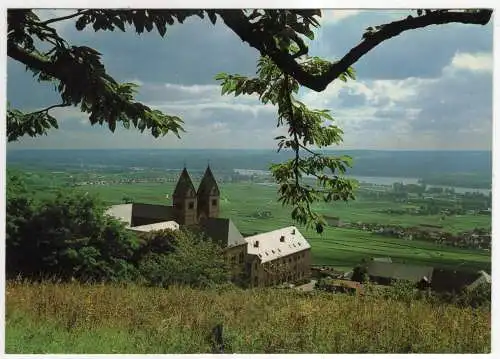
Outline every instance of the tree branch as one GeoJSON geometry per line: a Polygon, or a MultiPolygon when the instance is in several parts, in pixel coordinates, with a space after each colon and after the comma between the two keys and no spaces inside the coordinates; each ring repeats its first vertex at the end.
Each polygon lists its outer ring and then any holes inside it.
{"type": "Polygon", "coordinates": [[[73,14],[60,17],[51,19],[45,21],[40,23],[40,25],[48,25],[48,24],[56,22],[73,18],[80,15],[84,14],[89,11],[87,10],[80,10],[73,14]]]}
{"type": "Polygon", "coordinates": [[[274,61],[281,70],[295,78],[300,84],[318,92],[323,90],[363,56],[381,43],[400,34],[405,31],[426,27],[432,25],[455,23],[485,25],[491,20],[492,10],[485,9],[474,12],[452,11],[433,11],[421,16],[414,17],[410,16],[405,19],[382,25],[379,31],[367,35],[363,41],[351,49],[340,61],[333,63],[328,71],[321,75],[313,75],[309,73],[288,53],[278,49],[272,40],[272,34],[267,33],[255,27],[242,12],[234,10],[220,10],[219,14],[226,25],[234,31],[242,40],[258,50],[263,56],[267,55],[274,61]]]}
{"type": "Polygon", "coordinates": [[[26,115],[35,115],[43,112],[47,112],[52,109],[54,108],[65,107],[71,106],[71,104],[65,103],[60,103],[62,104],[58,104],[50,106],[46,108],[42,109],[41,110],[29,113],[26,115]]]}
{"type": "Polygon", "coordinates": [[[42,71],[51,76],[59,78],[59,73],[55,64],[49,61],[43,59],[27,51],[20,47],[15,44],[8,42],[7,47],[7,53],[9,57],[20,62],[25,65],[31,68],[42,71]]]}

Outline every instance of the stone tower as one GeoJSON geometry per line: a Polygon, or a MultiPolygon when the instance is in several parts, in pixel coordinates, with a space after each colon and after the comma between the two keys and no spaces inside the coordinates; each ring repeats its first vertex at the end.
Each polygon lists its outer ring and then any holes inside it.
{"type": "Polygon", "coordinates": [[[177,222],[182,225],[191,225],[197,223],[197,202],[196,191],[186,168],[184,168],[179,178],[173,194],[173,206],[177,222]]]}
{"type": "Polygon", "coordinates": [[[198,219],[207,218],[217,218],[219,214],[220,204],[220,192],[214,176],[209,166],[208,166],[203,177],[199,186],[197,194],[198,202],[198,219]]]}

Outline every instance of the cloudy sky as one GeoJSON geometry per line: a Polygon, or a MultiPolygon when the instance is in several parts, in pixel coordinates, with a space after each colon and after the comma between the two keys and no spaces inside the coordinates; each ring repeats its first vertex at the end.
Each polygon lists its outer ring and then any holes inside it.
{"type": "MultiPolygon", "coordinates": [[[[260,104],[254,97],[222,96],[214,76],[220,72],[254,75],[258,54],[222,24],[213,25],[207,20],[194,18],[181,25],[169,27],[165,39],[156,33],[138,35],[133,32],[110,32],[76,31],[71,20],[59,23],[56,30],[73,44],[91,46],[101,52],[108,72],[119,81],[135,82],[141,85],[137,98],[152,107],[183,118],[186,132],[179,141],[173,134],[156,140],[150,135],[120,128],[113,134],[105,127],[91,126],[87,117],[75,109],[55,109],[50,112],[59,119],[60,129],[51,131],[49,135],[34,139],[24,138],[8,148],[271,148],[275,146],[273,138],[284,130],[276,127],[276,108],[260,104]]],[[[345,130],[342,149],[491,149],[492,109],[492,49],[493,27],[491,23],[486,26],[464,25],[446,25],[407,32],[382,44],[356,63],[357,81],[333,83],[324,91],[319,93],[306,89],[301,90],[300,97],[310,107],[330,110],[337,123],[345,130]]],[[[310,54],[331,60],[338,59],[359,42],[366,27],[385,23],[406,16],[409,11],[369,10],[332,10],[324,12],[322,24],[310,46],[310,54]]],[[[28,111],[42,108],[61,101],[50,85],[37,83],[21,64],[8,58],[7,96],[12,106],[28,111]]],[[[55,11],[45,11],[41,16],[50,16],[55,11]]]]}

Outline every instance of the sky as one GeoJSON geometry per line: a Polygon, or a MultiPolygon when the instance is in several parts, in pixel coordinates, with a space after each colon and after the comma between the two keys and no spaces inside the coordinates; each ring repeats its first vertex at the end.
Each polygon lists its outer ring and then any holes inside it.
{"type": "MultiPolygon", "coordinates": [[[[149,133],[118,127],[114,134],[105,127],[91,126],[87,116],[75,108],[58,108],[50,111],[58,119],[60,128],[38,138],[24,138],[7,146],[11,149],[30,148],[276,148],[274,137],[287,131],[277,127],[275,106],[261,104],[255,96],[221,96],[221,89],[214,77],[221,72],[255,76],[258,52],[240,40],[238,36],[219,22],[214,26],[207,19],[191,18],[183,24],[169,27],[165,39],[155,32],[138,35],[131,29],[126,32],[95,32],[91,29],[77,31],[72,20],[57,23],[56,30],[72,44],[90,46],[101,52],[108,72],[118,81],[134,82],[140,85],[137,99],[152,107],[183,118],[185,131],[178,140],[174,134],[155,139],[149,133]]],[[[302,87],[298,98],[312,108],[330,110],[335,122],[344,130],[342,149],[491,150],[492,142],[493,24],[484,26],[455,24],[430,27],[406,32],[381,44],[354,64],[358,79],[344,83],[337,80],[320,93],[302,87]]],[[[331,61],[337,60],[358,43],[366,28],[404,18],[410,10],[329,10],[323,12],[322,24],[310,46],[310,55],[322,57],[331,61]]],[[[52,85],[37,83],[24,66],[9,58],[7,62],[7,98],[12,106],[27,111],[33,111],[61,102],[52,85]]],[[[42,19],[73,12],[69,10],[45,10],[38,12],[42,19]]]]}

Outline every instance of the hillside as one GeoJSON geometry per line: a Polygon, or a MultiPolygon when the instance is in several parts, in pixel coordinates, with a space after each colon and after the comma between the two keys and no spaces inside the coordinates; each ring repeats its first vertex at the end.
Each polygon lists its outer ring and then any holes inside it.
{"type": "Polygon", "coordinates": [[[210,333],[214,325],[223,322],[226,353],[431,353],[486,353],[490,351],[490,313],[485,310],[462,309],[449,305],[432,305],[417,301],[407,303],[368,297],[355,297],[322,293],[309,294],[291,290],[267,289],[243,291],[239,289],[199,290],[180,287],[165,289],[127,286],[63,284],[35,284],[8,282],[6,288],[6,353],[202,353],[211,351],[210,333]]]}

